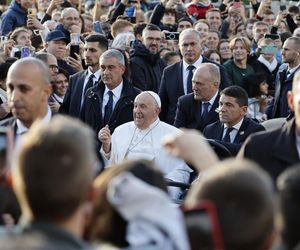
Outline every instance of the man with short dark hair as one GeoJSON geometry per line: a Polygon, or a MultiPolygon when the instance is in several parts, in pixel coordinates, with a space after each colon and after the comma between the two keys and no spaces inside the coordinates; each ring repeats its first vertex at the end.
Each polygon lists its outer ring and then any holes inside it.
{"type": "Polygon", "coordinates": [[[21,206],[24,222],[18,233],[10,234],[9,233],[0,239],[0,250],[17,250],[22,249],[45,250],[55,249],[74,250],[89,249],[89,246],[81,239],[84,233],[85,227],[92,210],[92,202],[91,197],[92,185],[95,169],[96,158],[93,148],[93,132],[86,126],[77,120],[60,116],[56,116],[47,124],[44,123],[34,124],[33,129],[28,132],[22,139],[16,159],[16,164],[12,169],[13,187],[16,193],[21,206]]]}
{"type": "Polygon", "coordinates": [[[163,70],[165,66],[165,62],[160,58],[159,51],[162,38],[162,33],[159,27],[152,24],[148,24],[144,29],[142,33],[142,41],[136,40],[134,41],[133,48],[130,55],[130,66],[133,73],[131,76],[133,85],[138,88],[142,90],[150,90],[158,93],[160,83],[163,70]]]}
{"type": "Polygon", "coordinates": [[[220,121],[218,121],[206,127],[203,132],[204,136],[209,139],[213,139],[225,146],[233,155],[237,154],[242,144],[250,134],[260,131],[264,130],[263,126],[253,121],[245,116],[247,112],[248,102],[248,96],[244,89],[238,86],[231,86],[221,91],[220,95],[219,106],[219,117],[220,121]]]}
{"type": "Polygon", "coordinates": [[[103,35],[99,34],[92,34],[87,37],[84,46],[84,57],[85,63],[89,68],[85,70],[75,74],[70,77],[69,84],[63,103],[60,108],[60,112],[68,114],[75,117],[79,117],[81,108],[84,100],[85,95],[88,89],[92,87],[97,84],[100,80],[99,58],[108,48],[108,41],[103,35]]]}
{"type": "Polygon", "coordinates": [[[292,89],[292,84],[295,73],[299,71],[300,67],[300,37],[290,37],[284,42],[282,50],[282,59],[284,64],[280,67],[277,73],[277,76],[275,84],[275,97],[273,103],[271,115],[269,113],[269,118],[287,117],[290,113],[290,111],[286,97],[288,92],[292,89]]]}

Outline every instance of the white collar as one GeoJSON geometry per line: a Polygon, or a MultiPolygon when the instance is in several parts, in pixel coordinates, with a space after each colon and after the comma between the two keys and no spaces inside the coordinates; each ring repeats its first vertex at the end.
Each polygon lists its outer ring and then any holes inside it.
{"type": "Polygon", "coordinates": [[[215,95],[208,101],[211,106],[214,104],[215,100],[216,99],[218,95],[218,91],[216,91],[215,95]]]}
{"type": "Polygon", "coordinates": [[[54,99],[60,103],[62,103],[64,98],[65,97],[61,97],[56,94],[53,92],[54,99]]]}
{"type": "Polygon", "coordinates": [[[121,95],[123,87],[123,79],[120,84],[118,86],[111,90],[106,87],[108,86],[105,86],[104,96],[109,92],[107,91],[112,91],[113,95],[119,99],[121,95]]]}
{"type": "Polygon", "coordinates": [[[196,66],[195,67],[196,69],[200,66],[203,60],[203,58],[201,54],[197,61],[192,64],[189,64],[183,60],[183,69],[186,70],[188,69],[186,68],[190,65],[196,66]]]}
{"type": "Polygon", "coordinates": [[[291,75],[292,74],[298,69],[299,65],[295,66],[295,67],[291,69],[288,67],[288,71],[291,72],[289,74],[291,75]]]}
{"type": "Polygon", "coordinates": [[[277,68],[278,63],[274,55],[272,62],[271,63],[265,59],[262,55],[260,55],[257,60],[263,64],[268,68],[270,72],[274,72],[272,71],[275,70],[276,66],[277,68]]]}
{"type": "Polygon", "coordinates": [[[90,69],[89,67],[87,70],[87,79],[93,74],[94,75],[96,80],[94,81],[98,81],[100,77],[100,69],[99,69],[95,72],[93,73],[90,69]]]}
{"type": "MultiPolygon", "coordinates": [[[[237,130],[238,132],[243,122],[244,118],[242,118],[238,123],[231,127],[237,130]]],[[[227,128],[229,126],[225,124],[224,123],[224,128],[227,128]]]]}
{"type": "Polygon", "coordinates": [[[151,124],[150,124],[148,128],[144,129],[140,129],[136,127],[136,128],[138,131],[139,132],[145,132],[149,131],[153,129],[157,126],[160,121],[160,119],[158,118],[151,124]]]}
{"type": "MultiPolygon", "coordinates": [[[[28,128],[27,128],[21,120],[17,119],[16,118],[17,127],[16,134],[19,135],[20,135],[27,132],[30,129],[28,128]]],[[[52,115],[50,107],[48,105],[48,110],[46,116],[40,121],[44,123],[49,123],[52,115]]]]}

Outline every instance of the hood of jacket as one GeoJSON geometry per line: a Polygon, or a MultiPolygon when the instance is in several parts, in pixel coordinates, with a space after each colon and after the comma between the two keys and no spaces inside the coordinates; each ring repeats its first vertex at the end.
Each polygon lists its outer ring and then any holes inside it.
{"type": "Polygon", "coordinates": [[[27,15],[27,11],[23,9],[22,9],[21,5],[16,2],[16,0],[13,0],[13,1],[10,7],[9,8],[18,13],[27,15]]]}
{"type": "Polygon", "coordinates": [[[133,43],[133,48],[130,53],[130,57],[138,56],[141,57],[151,64],[154,65],[155,65],[160,58],[160,57],[159,53],[154,54],[150,53],[150,52],[141,41],[137,40],[136,39],[133,43]]]}

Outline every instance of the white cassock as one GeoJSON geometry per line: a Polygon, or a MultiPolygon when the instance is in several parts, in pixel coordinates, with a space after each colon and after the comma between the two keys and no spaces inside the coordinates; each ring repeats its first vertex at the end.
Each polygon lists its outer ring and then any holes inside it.
{"type": "Polygon", "coordinates": [[[110,154],[106,154],[101,150],[102,155],[107,159],[109,164],[119,163],[125,159],[129,159],[133,160],[142,159],[153,161],[155,165],[160,169],[165,176],[165,178],[178,182],[189,183],[190,172],[192,171],[183,160],[168,155],[164,150],[162,146],[162,140],[167,134],[179,132],[177,128],[161,121],[158,119],[145,130],[141,130],[136,127],[133,121],[124,124],[117,127],[112,135],[111,142],[111,150],[110,154]]]}

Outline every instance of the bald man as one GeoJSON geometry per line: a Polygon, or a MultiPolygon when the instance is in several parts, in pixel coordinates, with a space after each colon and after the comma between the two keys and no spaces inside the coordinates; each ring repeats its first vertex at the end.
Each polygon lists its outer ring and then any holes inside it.
{"type": "Polygon", "coordinates": [[[218,103],[219,99],[220,73],[219,67],[212,63],[202,63],[196,70],[193,76],[192,81],[192,93],[182,96],[178,99],[177,108],[174,124],[174,126],[179,128],[181,127],[197,129],[202,132],[206,125],[213,123],[219,119],[216,109],[219,105],[218,103]]]}
{"type": "Polygon", "coordinates": [[[73,33],[81,33],[80,24],[80,20],[79,13],[75,8],[71,7],[64,9],[61,14],[60,23],[55,29],[55,30],[59,30],[63,32],[67,40],[67,43],[71,42],[70,41],[70,34],[73,33]]]}
{"type": "Polygon", "coordinates": [[[118,163],[125,159],[144,159],[154,161],[155,165],[163,172],[166,178],[176,181],[185,183],[189,183],[190,168],[186,165],[184,161],[178,159],[170,156],[165,153],[162,147],[161,142],[163,138],[166,134],[179,132],[178,129],[168,124],[161,121],[158,117],[161,109],[161,102],[159,96],[155,93],[151,91],[145,91],[135,97],[134,104],[133,115],[134,121],[126,123],[116,128],[112,136],[107,126],[101,129],[98,136],[102,144],[101,150],[104,157],[108,160],[110,164],[118,163]]]}
{"type": "Polygon", "coordinates": [[[50,83],[49,71],[46,65],[40,60],[33,58],[25,58],[17,61],[11,66],[8,72],[6,83],[7,87],[8,105],[12,112],[13,117],[3,120],[0,124],[0,126],[13,126],[15,132],[17,136],[26,132],[37,119],[41,119],[45,122],[49,122],[51,118],[51,111],[48,105],[48,99],[52,90],[50,83]]]}

